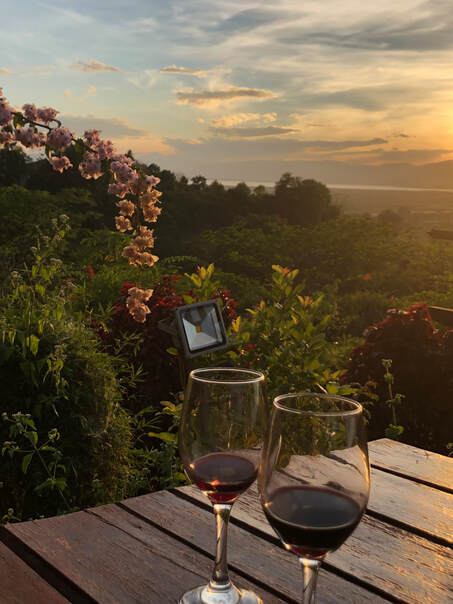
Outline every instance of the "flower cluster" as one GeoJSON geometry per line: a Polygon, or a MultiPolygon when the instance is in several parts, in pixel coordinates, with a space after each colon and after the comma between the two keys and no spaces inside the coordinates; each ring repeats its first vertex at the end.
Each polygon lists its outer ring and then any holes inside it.
{"type": "MultiPolygon", "coordinates": [[[[130,244],[124,248],[123,255],[132,266],[152,266],[159,258],[150,252],[154,246],[153,232],[141,222],[155,223],[162,210],[158,207],[160,192],[154,188],[159,182],[159,178],[138,173],[134,166],[134,160],[126,155],[117,154],[111,140],[100,139],[100,131],[94,129],[85,131],[83,138],[75,139],[73,133],[56,119],[58,112],[50,107],[38,108],[33,104],[24,104],[20,112],[9,105],[0,87],[0,146],[19,143],[28,148],[44,148],[49,162],[55,171],[62,172],[74,166],[71,160],[62,153],[72,146],[82,150],[83,157],[78,162],[78,170],[84,179],[97,179],[109,171],[113,176],[114,182],[109,183],[108,192],[121,200],[117,204],[120,213],[115,219],[117,231],[130,233],[132,237],[130,244]]],[[[134,318],[140,322],[144,322],[149,311],[145,310],[145,303],[152,294],[152,290],[145,290],[135,287],[134,292],[129,295],[127,307],[134,318]]]]}
{"type": "Polygon", "coordinates": [[[145,303],[149,300],[153,293],[153,289],[148,289],[144,290],[136,287],[131,287],[128,291],[128,296],[126,300],[126,306],[134,319],[138,322],[145,322],[147,314],[150,314],[150,309],[145,303]]]}

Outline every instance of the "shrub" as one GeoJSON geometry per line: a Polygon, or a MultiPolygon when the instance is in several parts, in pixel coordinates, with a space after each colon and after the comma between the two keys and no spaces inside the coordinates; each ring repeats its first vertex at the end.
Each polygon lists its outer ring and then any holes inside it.
{"type": "Polygon", "coordinates": [[[113,313],[108,323],[100,327],[98,331],[106,350],[115,357],[123,356],[133,365],[135,373],[141,372],[141,380],[131,385],[123,403],[135,414],[145,407],[153,406],[158,410],[160,401],[176,395],[181,388],[181,379],[177,359],[177,354],[170,336],[159,328],[159,321],[171,317],[173,309],[186,304],[211,299],[217,299],[222,309],[224,321],[228,326],[236,316],[236,302],[232,299],[229,291],[222,288],[218,282],[211,279],[215,267],[211,264],[208,268],[199,267],[197,273],[186,275],[183,280],[178,276],[165,275],[154,286],[152,295],[146,303],[150,311],[144,323],[137,323],[131,316],[126,306],[127,291],[134,285],[129,283],[124,284],[113,313]]]}
{"type": "Polygon", "coordinates": [[[351,394],[354,390],[346,386],[339,386],[338,381],[341,372],[338,367],[341,351],[338,342],[329,342],[326,336],[327,329],[336,310],[322,294],[312,297],[303,295],[304,283],[297,283],[298,271],[273,265],[272,284],[265,298],[253,309],[248,309],[248,316],[238,318],[232,323],[233,341],[236,340],[234,349],[228,352],[229,359],[236,365],[247,365],[261,370],[266,374],[268,391],[271,396],[292,391],[303,390],[326,391],[332,393],[351,394]]]}
{"type": "Polygon", "coordinates": [[[418,304],[407,311],[389,310],[385,320],[369,328],[366,333],[365,342],[352,351],[348,369],[344,377],[347,382],[358,382],[363,385],[371,381],[375,383],[379,400],[373,407],[369,429],[369,438],[378,438],[384,436],[385,428],[393,421],[391,410],[385,402],[388,397],[388,385],[384,378],[386,372],[384,360],[391,359],[394,383],[393,388],[395,392],[401,393],[404,397],[396,410],[398,421],[405,428],[401,439],[410,444],[442,453],[446,453],[446,445],[452,440],[453,428],[453,416],[451,404],[453,397],[453,330],[441,331],[435,329],[426,305],[418,304]]]}
{"type": "Polygon", "coordinates": [[[10,288],[0,301],[0,383],[3,419],[0,423],[0,442],[2,449],[0,460],[0,474],[3,482],[0,488],[0,518],[10,508],[14,508],[16,516],[24,518],[55,514],[69,509],[91,506],[97,503],[120,499],[125,496],[129,478],[131,433],[129,416],[120,407],[121,392],[112,359],[101,350],[95,334],[71,312],[71,299],[75,290],[72,282],[64,280],[64,270],[60,261],[51,257],[67,229],[66,217],[54,222],[55,232],[47,245],[38,244],[34,251],[34,263],[23,271],[13,273],[10,288]]]}

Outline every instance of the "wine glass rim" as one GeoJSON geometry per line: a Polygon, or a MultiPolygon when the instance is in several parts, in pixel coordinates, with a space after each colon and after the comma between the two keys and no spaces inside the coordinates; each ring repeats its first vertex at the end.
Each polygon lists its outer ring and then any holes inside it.
{"type": "Polygon", "coordinates": [[[263,373],[257,370],[228,367],[213,367],[211,368],[200,368],[192,370],[189,374],[189,377],[193,380],[205,383],[220,384],[234,384],[234,385],[250,383],[256,383],[264,381],[265,377],[263,373]],[[208,377],[202,374],[215,374],[215,372],[223,372],[226,379],[220,379],[218,376],[214,377],[208,377]],[[244,379],[231,379],[232,374],[244,374],[244,379]],[[230,380],[226,378],[230,376],[230,380]]]}
{"type": "Polygon", "coordinates": [[[363,411],[363,406],[356,401],[340,395],[325,393],[303,392],[297,392],[280,395],[274,398],[273,405],[278,409],[296,414],[307,416],[330,417],[334,417],[360,415],[363,411]],[[310,411],[292,408],[281,403],[281,401],[291,398],[309,398],[311,397],[315,397],[323,399],[333,399],[346,402],[352,405],[354,407],[348,410],[330,411],[318,411],[316,410],[310,411]]]}

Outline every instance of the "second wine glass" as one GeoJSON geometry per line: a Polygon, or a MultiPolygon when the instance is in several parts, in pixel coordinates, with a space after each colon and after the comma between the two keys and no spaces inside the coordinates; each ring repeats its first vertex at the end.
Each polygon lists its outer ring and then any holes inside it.
{"type": "Polygon", "coordinates": [[[209,497],[214,509],[217,525],[217,544],[214,571],[209,583],[191,590],[182,596],[179,604],[261,604],[261,599],[252,592],[236,588],[229,579],[227,561],[227,528],[231,508],[236,499],[256,480],[266,424],[266,410],[263,390],[264,376],[258,371],[229,368],[196,369],[190,373],[185,394],[179,434],[179,450],[185,470],[190,479],[209,497]]]}
{"type": "Polygon", "coordinates": [[[317,575],[320,564],[326,555],[340,547],[358,525],[367,505],[369,493],[369,467],[362,408],[358,402],[339,396],[313,393],[295,393],[280,396],[275,399],[264,449],[258,482],[262,506],[267,519],[280,538],[285,548],[299,557],[303,572],[302,604],[314,603],[317,575]]]}

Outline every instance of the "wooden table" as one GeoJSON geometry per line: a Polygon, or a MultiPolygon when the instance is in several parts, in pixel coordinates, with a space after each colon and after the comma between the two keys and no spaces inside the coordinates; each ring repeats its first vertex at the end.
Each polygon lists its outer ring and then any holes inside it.
{"type": "MultiPolygon", "coordinates": [[[[207,580],[211,572],[214,543],[214,519],[206,498],[193,486],[170,491],[158,492],[122,502],[53,518],[7,525],[0,530],[0,603],[5,604],[40,604],[72,602],[133,603],[175,603],[182,592],[207,580]]],[[[339,550],[327,558],[320,573],[318,588],[318,603],[353,603],[416,602],[421,604],[453,602],[453,459],[383,439],[369,444],[372,467],[372,492],[367,513],[354,533],[339,550]]],[[[239,586],[252,588],[261,595],[265,603],[300,602],[301,577],[297,559],[283,550],[263,515],[256,497],[256,487],[252,488],[234,504],[230,526],[229,557],[232,578],[239,586]]]]}

